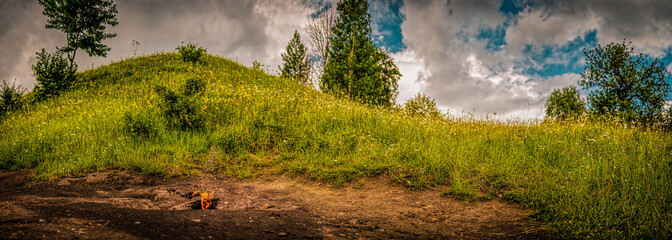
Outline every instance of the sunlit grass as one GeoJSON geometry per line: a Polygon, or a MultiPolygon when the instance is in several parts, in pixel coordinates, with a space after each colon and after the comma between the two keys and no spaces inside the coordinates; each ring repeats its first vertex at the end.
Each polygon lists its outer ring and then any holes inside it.
{"type": "Polygon", "coordinates": [[[76,88],[55,99],[31,105],[26,110],[13,113],[0,122],[0,167],[7,169],[33,168],[36,180],[108,169],[124,169],[155,175],[198,174],[219,173],[244,179],[273,173],[297,176],[341,185],[363,177],[385,174],[412,189],[441,188],[449,195],[466,200],[482,200],[499,197],[518,202],[534,210],[533,217],[550,223],[561,237],[592,238],[672,238],[672,138],[671,134],[608,123],[586,122],[563,124],[550,122],[526,124],[483,121],[410,117],[390,109],[370,107],[332,97],[298,85],[288,80],[273,77],[222,58],[207,56],[203,64],[193,64],[181,61],[178,54],[158,54],[123,61],[81,73],[76,88]],[[159,108],[160,99],[153,89],[153,85],[162,85],[179,93],[186,79],[195,77],[207,80],[206,92],[196,101],[206,122],[205,130],[181,131],[168,126],[159,108]],[[138,138],[123,131],[123,115],[128,112],[148,114],[159,133],[148,138],[138,138]]]}

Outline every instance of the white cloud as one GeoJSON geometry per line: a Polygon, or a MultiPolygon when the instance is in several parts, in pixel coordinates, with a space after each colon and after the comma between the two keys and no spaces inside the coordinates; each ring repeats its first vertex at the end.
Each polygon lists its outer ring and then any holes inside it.
{"type": "Polygon", "coordinates": [[[579,37],[581,37],[587,32],[597,28],[600,21],[596,17],[591,14],[586,13],[581,15],[570,17],[560,15],[550,14],[542,10],[538,10],[523,11],[517,18],[515,24],[507,29],[506,34],[507,47],[511,53],[520,53],[528,44],[534,47],[540,47],[544,45],[562,45],[579,37]]]}
{"type": "Polygon", "coordinates": [[[492,113],[504,114],[526,108],[529,104],[539,107],[542,100],[536,89],[537,83],[530,81],[530,78],[521,74],[519,69],[515,68],[514,59],[506,50],[495,52],[485,50],[486,43],[471,38],[484,26],[493,27],[502,24],[505,19],[498,11],[499,5],[489,1],[476,2],[470,1],[452,1],[447,5],[442,1],[432,1],[430,2],[407,2],[403,9],[406,15],[406,21],[402,25],[402,31],[408,50],[414,52],[417,58],[423,60],[425,83],[424,91],[430,96],[436,99],[438,104],[451,110],[451,113],[470,112],[478,115],[492,113]],[[456,36],[462,35],[469,37],[466,41],[456,36]]]}
{"type": "Polygon", "coordinates": [[[398,83],[398,87],[399,93],[396,100],[397,104],[404,104],[409,99],[415,96],[417,93],[422,92],[425,85],[424,80],[424,76],[425,76],[422,59],[418,59],[412,51],[405,50],[403,51],[391,54],[391,56],[402,74],[402,76],[398,83]]]}
{"type": "Polygon", "coordinates": [[[560,48],[577,39],[583,38],[587,32],[596,31],[599,43],[603,44],[613,41],[621,41],[625,37],[632,40],[635,47],[655,56],[662,54],[662,50],[670,46],[672,37],[672,17],[660,10],[672,7],[663,1],[646,3],[635,1],[568,1],[537,1],[509,21],[505,36],[506,45],[500,51],[492,52],[485,49],[486,42],[478,41],[475,36],[480,29],[502,25],[508,20],[499,13],[499,2],[485,1],[438,1],[407,1],[403,9],[407,20],[402,25],[402,31],[408,50],[414,52],[417,59],[423,60],[424,85],[423,90],[436,99],[438,104],[454,113],[469,112],[478,115],[497,112],[497,118],[537,118],[543,116],[543,105],[552,90],[570,85],[576,85],[580,78],[579,74],[569,73],[545,78],[526,73],[524,69],[543,69],[549,64],[559,65],[582,64],[582,58],[579,51],[560,52],[560,48]],[[541,59],[532,59],[522,51],[530,45],[533,53],[542,55],[541,59]],[[548,46],[553,53],[549,57],[540,50],[548,51],[548,46]],[[618,3],[624,3],[624,7],[618,7],[618,3]]]}
{"type": "Polygon", "coordinates": [[[624,38],[632,42],[636,50],[658,57],[671,43],[668,39],[672,39],[672,15],[668,14],[672,11],[672,5],[667,0],[649,1],[625,0],[598,0],[594,1],[576,0],[553,1],[549,0],[539,0],[534,3],[536,11],[540,11],[549,16],[553,16],[561,20],[558,24],[562,26],[569,26],[572,30],[579,26],[570,26],[564,22],[580,25],[594,26],[598,31],[597,36],[600,44],[606,44],[612,42],[621,42],[624,38]]]}

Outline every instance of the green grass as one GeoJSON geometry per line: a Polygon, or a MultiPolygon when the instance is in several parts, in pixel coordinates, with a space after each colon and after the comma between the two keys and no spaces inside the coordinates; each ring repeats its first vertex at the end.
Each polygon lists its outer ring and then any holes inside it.
{"type": "Polygon", "coordinates": [[[433,187],[445,189],[445,194],[464,200],[484,200],[499,196],[532,209],[534,218],[549,223],[559,238],[672,238],[672,135],[665,133],[607,123],[585,122],[571,124],[549,123],[502,123],[461,119],[445,119],[411,117],[392,110],[366,106],[320,93],[284,79],[273,77],[222,58],[206,55],[204,63],[183,62],[178,54],[169,53],[133,58],[81,73],[74,89],[52,100],[35,103],[0,120],[0,167],[6,169],[31,169],[38,180],[108,169],[122,169],[155,175],[201,174],[218,173],[241,178],[248,178],[271,174],[295,176],[341,185],[370,176],[387,174],[395,181],[417,190],[433,187]],[[200,78],[207,82],[204,95],[192,99],[205,124],[202,129],[185,130],[173,127],[162,113],[161,100],[153,86],[160,85],[179,93],[188,78],[200,78]],[[151,126],[153,134],[140,135],[128,133],[133,126],[151,126]],[[145,122],[129,127],[125,115],[145,122]]]}

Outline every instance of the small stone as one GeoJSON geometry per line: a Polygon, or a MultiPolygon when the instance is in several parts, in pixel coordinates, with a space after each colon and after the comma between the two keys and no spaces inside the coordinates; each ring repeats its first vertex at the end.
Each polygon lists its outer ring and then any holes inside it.
{"type": "Polygon", "coordinates": [[[135,224],[141,224],[141,222],[137,221],[136,220],[135,224]]]}
{"type": "Polygon", "coordinates": [[[44,219],[39,219],[38,221],[41,223],[47,221],[44,219]]]}
{"type": "Polygon", "coordinates": [[[190,219],[194,222],[200,223],[201,221],[201,219],[190,219]]]}
{"type": "Polygon", "coordinates": [[[281,232],[277,235],[283,237],[284,237],[288,235],[286,232],[281,232]]]}

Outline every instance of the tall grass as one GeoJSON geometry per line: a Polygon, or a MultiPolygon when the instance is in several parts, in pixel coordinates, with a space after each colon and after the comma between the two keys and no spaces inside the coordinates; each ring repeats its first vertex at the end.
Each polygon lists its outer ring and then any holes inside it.
{"type": "Polygon", "coordinates": [[[271,174],[287,174],[342,185],[362,177],[387,174],[395,181],[417,190],[433,187],[444,188],[446,194],[463,199],[487,199],[499,196],[533,209],[533,217],[551,224],[560,238],[672,238],[672,138],[670,134],[604,122],[509,124],[486,121],[411,117],[389,109],[370,107],[322,94],[285,79],[273,77],[222,58],[209,56],[201,63],[183,62],[179,55],[170,53],[147,56],[126,60],[81,73],[75,88],[52,100],[37,103],[6,117],[0,124],[0,167],[7,169],[32,168],[37,180],[107,169],[123,169],[156,175],[219,173],[242,178],[271,174]],[[202,96],[194,99],[205,122],[205,129],[187,130],[171,127],[160,110],[161,99],[153,87],[159,85],[176,92],[183,90],[186,80],[196,78],[206,80],[206,89],[202,96]],[[157,133],[141,137],[129,133],[125,117],[142,115],[157,133]]]}

